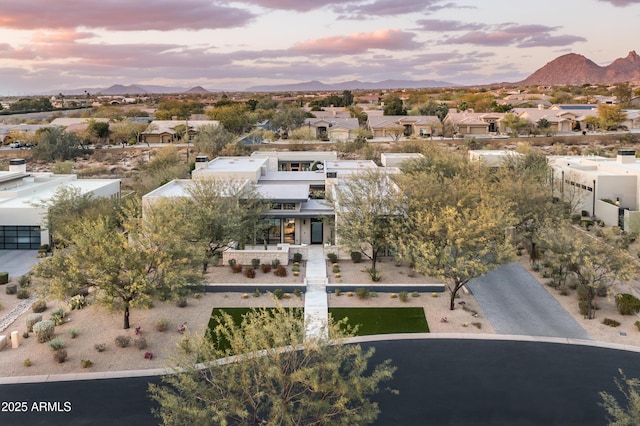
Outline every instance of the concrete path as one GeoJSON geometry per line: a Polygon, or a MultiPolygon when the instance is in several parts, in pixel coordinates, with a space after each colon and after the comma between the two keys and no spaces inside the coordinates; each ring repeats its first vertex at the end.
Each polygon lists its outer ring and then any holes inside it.
{"type": "Polygon", "coordinates": [[[554,297],[550,295],[528,271],[519,264],[514,262],[503,266],[481,277],[471,281],[468,286],[496,332],[500,334],[558,337],[591,340],[590,336],[557,301],[554,297]]]}
{"type": "Polygon", "coordinates": [[[327,328],[328,320],[328,297],[326,291],[326,286],[328,282],[323,247],[320,245],[309,246],[305,280],[306,289],[305,296],[305,305],[304,310],[306,334],[306,338],[328,338],[328,332],[327,328]]]}
{"type": "Polygon", "coordinates": [[[27,273],[38,263],[37,250],[0,250],[0,272],[8,272],[11,278],[18,277],[27,273]]]}

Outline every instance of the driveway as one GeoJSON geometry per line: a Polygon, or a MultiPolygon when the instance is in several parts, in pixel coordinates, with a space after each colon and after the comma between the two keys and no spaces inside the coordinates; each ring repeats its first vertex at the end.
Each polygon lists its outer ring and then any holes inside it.
{"type": "Polygon", "coordinates": [[[9,277],[17,277],[25,274],[31,270],[38,261],[36,250],[0,250],[0,272],[9,272],[9,277]]]}
{"type": "Polygon", "coordinates": [[[527,270],[518,263],[510,263],[470,282],[468,286],[496,332],[500,334],[523,335],[582,339],[591,340],[590,336],[557,301],[554,297],[549,294],[527,270]]]}

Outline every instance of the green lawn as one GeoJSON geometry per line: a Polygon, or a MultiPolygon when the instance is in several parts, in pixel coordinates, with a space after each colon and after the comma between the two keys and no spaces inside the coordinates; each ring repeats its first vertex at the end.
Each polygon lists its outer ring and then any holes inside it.
{"type": "Polygon", "coordinates": [[[424,313],[424,309],[420,307],[410,307],[408,308],[330,308],[329,313],[336,321],[348,317],[348,323],[351,325],[360,325],[356,335],[368,335],[402,333],[424,333],[429,332],[428,324],[424,313]]]}
{"type": "MultiPolygon", "coordinates": [[[[429,332],[428,324],[424,313],[424,309],[420,307],[409,307],[405,308],[329,308],[330,315],[337,321],[347,317],[350,325],[360,325],[356,335],[368,335],[402,333],[424,333],[429,332]]],[[[209,328],[212,329],[217,325],[217,318],[222,310],[232,316],[236,324],[240,324],[243,315],[252,308],[214,308],[209,323],[209,328]]],[[[301,310],[301,308],[291,308],[301,310]]]]}

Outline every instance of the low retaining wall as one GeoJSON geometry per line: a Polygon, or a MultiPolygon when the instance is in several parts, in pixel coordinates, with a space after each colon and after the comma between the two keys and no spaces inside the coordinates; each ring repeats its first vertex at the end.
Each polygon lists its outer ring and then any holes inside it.
{"type": "Polygon", "coordinates": [[[410,292],[433,293],[443,293],[445,290],[445,285],[436,283],[432,284],[336,284],[327,284],[327,293],[333,293],[337,288],[343,292],[348,291],[355,291],[356,288],[364,288],[372,291],[386,293],[396,293],[404,291],[410,292]]]}
{"type": "Polygon", "coordinates": [[[238,250],[230,249],[223,252],[222,257],[223,265],[227,265],[230,259],[235,259],[237,264],[247,265],[251,265],[251,259],[260,259],[260,264],[270,264],[276,259],[283,265],[288,265],[289,261],[289,250],[284,248],[281,250],[238,250]]]}
{"type": "Polygon", "coordinates": [[[293,293],[297,288],[304,293],[306,290],[306,286],[302,284],[295,285],[289,284],[282,285],[272,284],[229,284],[215,285],[209,284],[204,287],[205,293],[225,293],[229,292],[242,293],[253,293],[257,288],[262,293],[275,291],[277,289],[281,289],[288,293],[293,293]]]}

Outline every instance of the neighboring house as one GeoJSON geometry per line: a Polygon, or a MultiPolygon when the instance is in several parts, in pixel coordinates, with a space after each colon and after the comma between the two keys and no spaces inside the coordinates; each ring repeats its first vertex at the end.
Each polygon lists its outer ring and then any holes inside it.
{"type": "Polygon", "coordinates": [[[197,132],[199,127],[206,125],[218,126],[220,121],[214,120],[152,120],[146,130],[140,134],[141,142],[148,143],[170,143],[179,141],[183,139],[185,130],[185,126],[188,126],[188,132],[190,141],[194,137],[197,132]]]}
{"type": "MultiPolygon", "coordinates": [[[[337,238],[335,225],[336,215],[332,204],[327,201],[325,194],[333,192],[333,187],[352,174],[368,170],[383,170],[388,173],[399,173],[398,168],[391,166],[380,168],[372,161],[350,160],[336,160],[337,152],[255,152],[250,157],[218,157],[211,161],[204,157],[198,157],[191,179],[216,179],[223,185],[228,181],[241,182],[253,186],[260,195],[271,202],[271,210],[264,215],[268,225],[268,231],[256,240],[257,245],[281,246],[286,245],[303,246],[311,244],[333,245],[337,238]]],[[[188,197],[192,180],[186,179],[173,181],[143,196],[143,206],[162,198],[171,197],[188,197]]],[[[399,154],[396,156],[387,154],[387,162],[395,164],[420,155],[399,154]]]]}
{"type": "Polygon", "coordinates": [[[120,197],[120,179],[77,179],[77,174],[59,175],[47,172],[43,173],[30,172],[26,171],[26,161],[22,159],[11,159],[8,171],[0,171],[0,249],[22,249],[37,250],[43,244],[50,244],[50,236],[46,224],[47,209],[38,205],[53,197],[58,189],[62,187],[69,187],[78,188],[81,194],[90,194],[97,197],[120,197]]]}
{"type": "Polygon", "coordinates": [[[312,110],[308,108],[304,109],[311,114],[316,118],[322,119],[343,118],[351,118],[350,111],[344,107],[325,107],[320,110],[312,110]]]}
{"type": "Polygon", "coordinates": [[[616,158],[608,158],[592,156],[550,156],[550,162],[554,171],[554,177],[555,193],[565,201],[571,201],[577,211],[586,211],[588,215],[594,216],[610,226],[620,226],[629,231],[640,231],[640,161],[636,158],[634,149],[620,149],[616,158]]]}
{"type": "Polygon", "coordinates": [[[359,128],[358,118],[339,118],[336,117],[332,118],[306,118],[302,127],[306,127],[313,132],[311,136],[321,140],[342,141],[353,140],[357,135],[359,128]]]}
{"type": "Polygon", "coordinates": [[[514,108],[513,113],[530,122],[533,127],[541,120],[544,119],[550,124],[549,130],[554,133],[571,133],[576,122],[576,116],[571,112],[561,110],[534,108],[514,108]]]}
{"type": "Polygon", "coordinates": [[[416,135],[428,137],[435,134],[441,126],[440,120],[435,116],[388,116],[372,114],[367,111],[368,116],[367,127],[372,133],[374,138],[381,138],[388,137],[397,138],[398,130],[402,128],[402,136],[409,136],[416,135]]]}
{"type": "Polygon", "coordinates": [[[480,135],[495,134],[501,131],[500,122],[504,116],[504,113],[497,113],[493,112],[487,113],[477,113],[465,111],[466,112],[451,112],[445,117],[444,121],[445,125],[451,125],[455,133],[463,136],[468,135],[480,135]]]}
{"type": "Polygon", "coordinates": [[[51,127],[50,125],[36,124],[0,124],[0,142],[4,144],[8,144],[14,140],[16,135],[23,133],[34,134],[41,128],[47,128],[51,127]]]}

